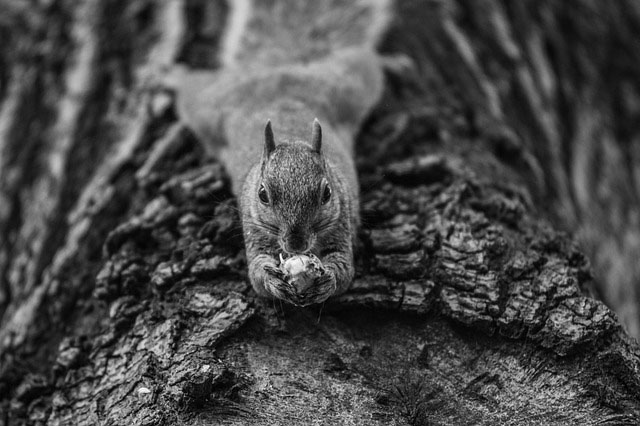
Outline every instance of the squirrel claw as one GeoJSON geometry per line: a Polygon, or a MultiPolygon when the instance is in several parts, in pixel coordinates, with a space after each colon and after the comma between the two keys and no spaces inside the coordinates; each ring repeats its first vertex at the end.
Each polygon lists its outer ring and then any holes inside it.
{"type": "Polygon", "coordinates": [[[270,275],[281,280],[284,280],[285,276],[285,274],[280,268],[270,265],[265,265],[263,268],[265,272],[266,272],[270,275]]]}

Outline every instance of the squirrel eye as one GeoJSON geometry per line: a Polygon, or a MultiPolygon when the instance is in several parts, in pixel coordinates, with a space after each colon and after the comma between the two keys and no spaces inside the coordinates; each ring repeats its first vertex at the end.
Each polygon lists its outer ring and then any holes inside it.
{"type": "Polygon", "coordinates": [[[266,189],[262,183],[261,185],[258,192],[258,196],[260,200],[263,204],[269,204],[269,198],[266,189]]]}
{"type": "Polygon", "coordinates": [[[324,189],[321,202],[323,203],[321,204],[325,204],[330,200],[331,196],[331,189],[329,185],[327,184],[324,189]]]}

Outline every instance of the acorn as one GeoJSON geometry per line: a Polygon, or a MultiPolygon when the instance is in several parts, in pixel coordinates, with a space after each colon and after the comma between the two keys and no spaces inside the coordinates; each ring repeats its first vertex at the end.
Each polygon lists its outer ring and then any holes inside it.
{"type": "Polygon", "coordinates": [[[316,279],[317,278],[325,273],[324,267],[320,259],[316,256],[312,254],[306,255],[302,254],[292,256],[284,260],[281,255],[281,267],[285,274],[285,280],[296,287],[298,291],[302,293],[313,284],[316,279]]]}

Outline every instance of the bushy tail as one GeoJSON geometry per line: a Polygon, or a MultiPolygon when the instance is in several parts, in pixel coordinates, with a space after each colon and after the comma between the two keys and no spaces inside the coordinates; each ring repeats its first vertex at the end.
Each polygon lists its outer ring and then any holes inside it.
{"type": "Polygon", "coordinates": [[[390,0],[228,0],[231,9],[220,55],[222,67],[215,72],[190,72],[182,76],[177,86],[179,115],[214,151],[228,139],[240,135],[259,137],[265,120],[281,112],[280,121],[291,115],[285,112],[293,101],[305,106],[298,111],[302,131],[307,129],[314,117],[320,118],[324,126],[331,126],[349,148],[364,119],[379,99],[383,90],[382,64],[374,50],[389,25],[391,13],[390,0]]]}
{"type": "Polygon", "coordinates": [[[262,67],[304,62],[330,55],[338,50],[353,47],[374,49],[387,29],[391,19],[391,0],[228,0],[230,11],[228,22],[220,52],[221,65],[226,66],[260,64],[262,67]]]}
{"type": "Polygon", "coordinates": [[[378,101],[383,92],[384,84],[381,59],[372,49],[348,48],[336,52],[320,61],[310,64],[311,72],[323,80],[323,87],[316,93],[310,93],[310,97],[325,98],[324,105],[316,105],[319,109],[324,111],[329,120],[337,129],[347,133],[348,137],[352,139],[358,131],[363,121],[378,101]]]}

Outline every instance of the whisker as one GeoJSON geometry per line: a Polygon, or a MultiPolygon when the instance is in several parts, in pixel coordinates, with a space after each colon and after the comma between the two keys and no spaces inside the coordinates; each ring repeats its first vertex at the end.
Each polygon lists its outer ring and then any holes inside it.
{"type": "Polygon", "coordinates": [[[327,231],[334,227],[336,222],[332,220],[328,220],[321,222],[316,228],[316,233],[319,234],[327,231]]]}
{"type": "Polygon", "coordinates": [[[321,304],[316,324],[320,324],[320,322],[323,311],[326,301],[326,300],[321,303],[321,304]]]}
{"type": "Polygon", "coordinates": [[[271,224],[252,221],[251,220],[247,220],[243,223],[253,226],[274,236],[279,236],[280,230],[277,226],[271,224]]]}

